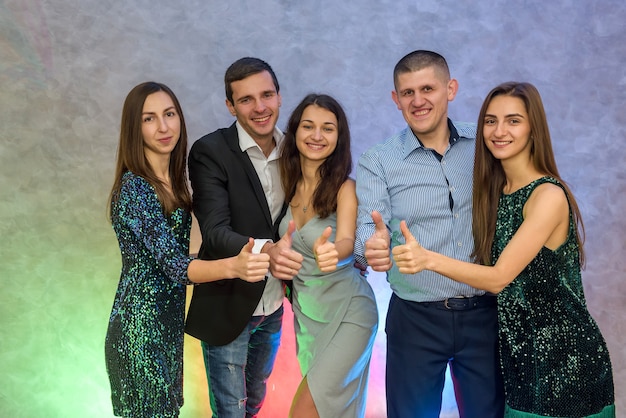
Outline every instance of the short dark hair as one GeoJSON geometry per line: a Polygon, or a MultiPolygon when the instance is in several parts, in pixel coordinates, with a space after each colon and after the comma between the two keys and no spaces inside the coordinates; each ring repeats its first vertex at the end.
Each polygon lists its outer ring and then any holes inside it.
{"type": "Polygon", "coordinates": [[[418,71],[428,67],[433,67],[441,73],[446,79],[450,80],[450,74],[448,65],[444,57],[436,52],[425,50],[416,50],[404,56],[395,66],[393,75],[394,79],[394,86],[397,86],[397,80],[399,75],[405,73],[418,71]]]}
{"type": "Polygon", "coordinates": [[[233,97],[233,92],[231,84],[236,81],[242,80],[252,75],[266,71],[271,75],[277,94],[279,91],[279,84],[276,76],[270,65],[261,59],[250,57],[244,57],[231,64],[226,71],[224,78],[226,99],[234,106],[233,97]]]}

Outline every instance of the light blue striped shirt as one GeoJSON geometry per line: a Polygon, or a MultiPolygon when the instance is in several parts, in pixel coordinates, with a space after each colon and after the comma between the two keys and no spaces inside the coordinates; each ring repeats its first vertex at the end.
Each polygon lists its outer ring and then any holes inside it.
{"type": "MultiPolygon", "coordinates": [[[[409,228],[420,244],[426,248],[463,261],[471,261],[470,257],[473,247],[472,226],[472,181],[476,124],[449,122],[451,134],[450,143],[440,161],[431,149],[424,148],[409,127],[365,152],[359,159],[356,174],[356,190],[358,198],[358,215],[355,248],[355,256],[359,262],[366,264],[364,256],[364,242],[373,235],[375,228],[370,215],[373,210],[379,211],[391,234],[391,247],[405,242],[399,228],[400,221],[405,219],[409,228]],[[450,196],[453,202],[452,210],[450,196]]],[[[451,297],[480,295],[484,292],[430,271],[425,271],[412,275],[400,274],[395,264],[386,275],[392,289],[400,298],[417,302],[438,301],[451,297]]]]}

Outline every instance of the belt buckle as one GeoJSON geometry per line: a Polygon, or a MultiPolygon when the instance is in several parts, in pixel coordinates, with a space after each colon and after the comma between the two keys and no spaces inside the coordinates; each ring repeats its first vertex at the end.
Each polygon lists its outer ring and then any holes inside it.
{"type": "MultiPolygon", "coordinates": [[[[469,299],[465,296],[458,296],[460,297],[446,298],[444,301],[444,307],[448,310],[458,310],[460,309],[449,305],[448,303],[451,299],[456,300],[464,300],[469,299]]],[[[465,308],[461,308],[462,311],[465,308]]],[[[466,304],[468,303],[466,302],[465,302],[466,304]]]]}

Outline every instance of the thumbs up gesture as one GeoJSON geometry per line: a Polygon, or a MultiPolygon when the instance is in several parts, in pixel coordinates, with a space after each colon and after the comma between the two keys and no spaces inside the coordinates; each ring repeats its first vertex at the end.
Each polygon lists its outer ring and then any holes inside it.
{"type": "Polygon", "coordinates": [[[315,242],[313,246],[316,261],[321,272],[330,272],[335,271],[339,260],[338,257],[338,252],[334,243],[329,241],[328,240],[332,232],[332,227],[328,226],[324,230],[319,238],[315,242]]]}
{"type": "Polygon", "coordinates": [[[395,246],[392,251],[394,261],[400,272],[404,274],[413,274],[421,271],[426,268],[426,262],[427,252],[417,241],[410,231],[406,224],[406,221],[402,220],[400,224],[400,229],[405,239],[405,244],[395,246]]]}
{"type": "Polygon", "coordinates": [[[273,276],[279,279],[286,280],[292,280],[302,266],[303,256],[291,248],[292,244],[292,235],[295,231],[295,223],[292,219],[288,225],[288,229],[278,242],[268,246],[267,252],[270,257],[270,270],[273,276]]]}
{"type": "Polygon", "coordinates": [[[253,238],[249,238],[248,243],[243,246],[236,258],[236,276],[248,282],[257,282],[263,280],[267,275],[270,263],[269,262],[270,258],[268,254],[253,254],[252,251],[254,244],[253,238]]]}
{"type": "Polygon", "coordinates": [[[372,211],[372,219],[375,225],[375,230],[373,234],[365,243],[365,257],[370,267],[375,271],[385,272],[391,268],[392,264],[390,256],[390,235],[386,225],[385,224],[382,219],[382,215],[376,211],[372,211]]]}

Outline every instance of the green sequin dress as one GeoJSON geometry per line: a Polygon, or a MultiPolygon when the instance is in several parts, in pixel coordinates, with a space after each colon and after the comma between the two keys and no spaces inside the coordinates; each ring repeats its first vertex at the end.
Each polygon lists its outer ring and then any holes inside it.
{"type": "MultiPolygon", "coordinates": [[[[604,340],[596,323],[588,312],[583,292],[575,225],[570,214],[570,229],[566,242],[554,251],[543,247],[535,258],[498,296],[500,347],[506,394],[506,417],[594,417],[598,418],[615,417],[613,380],[609,354],[604,340]]],[[[523,221],[523,207],[536,186],[547,182],[562,186],[556,179],[544,177],[508,195],[502,194],[499,201],[496,230],[492,253],[494,264],[523,221]]]]}
{"type": "Polygon", "coordinates": [[[117,201],[112,207],[112,222],[120,247],[122,262],[122,269],[109,321],[105,344],[105,359],[111,387],[111,396],[114,415],[128,417],[177,417],[183,402],[183,349],[186,284],[190,284],[187,275],[187,268],[192,259],[188,256],[191,221],[190,213],[180,208],[175,210],[169,217],[165,216],[154,189],[145,179],[129,172],[123,176],[121,189],[117,201]]]}

